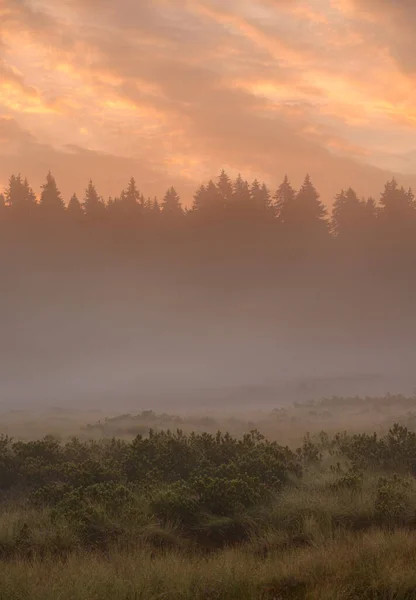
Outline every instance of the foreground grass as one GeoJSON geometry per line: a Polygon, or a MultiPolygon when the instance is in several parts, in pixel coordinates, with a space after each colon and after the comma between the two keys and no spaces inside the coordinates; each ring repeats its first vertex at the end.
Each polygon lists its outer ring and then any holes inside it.
{"type": "Polygon", "coordinates": [[[51,437],[22,443],[0,435],[0,600],[84,600],[192,599],[359,600],[416,600],[416,433],[396,423],[382,437],[375,434],[352,435],[342,432],[333,437],[322,431],[318,436],[305,436],[300,447],[291,449],[267,440],[256,430],[237,439],[228,433],[148,432],[147,436],[138,435],[131,443],[117,439],[84,442],[74,438],[65,443],[51,437]]]}
{"type": "Polygon", "coordinates": [[[105,556],[91,553],[73,554],[64,563],[56,560],[34,561],[14,561],[0,565],[0,597],[9,600],[139,600],[175,599],[192,600],[204,599],[231,600],[259,599],[364,600],[410,600],[416,597],[416,534],[404,531],[390,532],[375,530],[361,534],[341,534],[307,548],[293,548],[284,552],[276,552],[265,558],[258,557],[251,544],[237,549],[224,550],[209,557],[193,556],[171,553],[155,556],[144,550],[127,553],[113,550],[105,556]]]}

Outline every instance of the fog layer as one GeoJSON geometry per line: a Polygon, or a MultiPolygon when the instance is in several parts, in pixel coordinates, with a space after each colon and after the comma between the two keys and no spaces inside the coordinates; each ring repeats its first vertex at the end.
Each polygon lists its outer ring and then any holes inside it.
{"type": "Polygon", "coordinates": [[[358,258],[345,260],[323,249],[287,263],[277,254],[254,255],[246,242],[234,249],[225,243],[223,257],[211,254],[203,244],[181,244],[180,236],[173,245],[133,243],[124,247],[111,241],[111,232],[108,239],[91,241],[89,233],[74,246],[73,240],[40,239],[20,242],[9,236],[3,243],[1,262],[2,295],[1,300],[2,329],[0,343],[0,390],[2,407],[70,406],[109,406],[166,407],[253,404],[278,405],[294,399],[336,394],[381,394],[391,391],[413,392],[413,366],[416,358],[413,286],[406,283],[409,270],[404,274],[358,258]]]}

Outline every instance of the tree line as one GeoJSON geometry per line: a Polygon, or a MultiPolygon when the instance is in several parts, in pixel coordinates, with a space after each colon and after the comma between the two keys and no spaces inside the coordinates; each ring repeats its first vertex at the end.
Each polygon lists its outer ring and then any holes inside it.
{"type": "Polygon", "coordinates": [[[286,175],[274,194],[267,186],[256,179],[250,184],[239,175],[234,181],[223,170],[215,182],[211,180],[196,191],[190,208],[184,208],[175,187],[169,187],[160,203],[157,198],[145,197],[132,176],[127,186],[118,196],[104,200],[90,179],[82,200],[75,194],[65,203],[54,176],[49,172],[38,199],[27,179],[19,175],[12,175],[4,192],[0,197],[0,220],[23,220],[36,218],[47,223],[69,222],[80,223],[108,223],[133,227],[162,223],[174,227],[187,222],[206,225],[247,223],[251,226],[258,224],[270,224],[287,231],[305,235],[313,233],[340,238],[354,238],[376,232],[395,232],[403,236],[416,230],[416,202],[412,189],[405,190],[394,178],[386,183],[378,201],[373,198],[362,198],[350,187],[336,195],[331,211],[325,206],[309,175],[306,176],[300,188],[296,191],[286,175]]]}

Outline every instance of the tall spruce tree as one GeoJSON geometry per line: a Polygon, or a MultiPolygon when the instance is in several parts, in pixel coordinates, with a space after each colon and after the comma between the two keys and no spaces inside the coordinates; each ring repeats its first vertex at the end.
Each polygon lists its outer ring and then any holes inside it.
{"type": "Polygon", "coordinates": [[[252,216],[252,203],[249,186],[247,181],[243,180],[242,176],[239,174],[236,179],[232,184],[232,194],[226,206],[227,215],[234,221],[246,220],[252,216]]]}
{"type": "Polygon", "coordinates": [[[203,211],[207,208],[207,191],[206,186],[202,184],[194,194],[193,199],[192,209],[194,212],[203,211]]]}
{"type": "Polygon", "coordinates": [[[361,235],[367,230],[366,217],[367,205],[365,201],[359,198],[354,190],[350,187],[346,191],[342,190],[335,198],[332,211],[331,224],[332,231],[334,235],[340,238],[353,238],[361,235]]]}
{"type": "Polygon", "coordinates": [[[407,190],[399,186],[395,178],[385,184],[385,187],[380,199],[380,219],[383,226],[385,228],[397,231],[397,232],[407,230],[414,227],[416,219],[416,207],[414,195],[411,189],[407,190]]]}
{"type": "Polygon", "coordinates": [[[10,214],[19,219],[26,219],[34,216],[37,206],[37,202],[36,197],[26,178],[23,180],[19,173],[17,176],[13,175],[10,177],[7,189],[5,195],[7,204],[10,209],[10,214]]]}
{"type": "Polygon", "coordinates": [[[71,220],[76,221],[82,221],[85,215],[83,209],[79,200],[76,194],[74,193],[71,198],[68,204],[66,211],[67,215],[71,220]]]}
{"type": "Polygon", "coordinates": [[[108,212],[113,220],[122,222],[123,226],[130,225],[135,226],[140,216],[143,216],[144,210],[144,199],[137,187],[135,179],[132,176],[127,186],[121,193],[119,197],[114,199],[110,206],[107,205],[108,212]]]}
{"type": "Polygon", "coordinates": [[[261,184],[256,178],[251,185],[250,189],[250,193],[252,201],[253,208],[256,216],[263,218],[270,218],[274,216],[274,208],[272,204],[271,196],[270,192],[265,183],[261,184]]]}
{"type": "Polygon", "coordinates": [[[362,200],[364,204],[362,217],[363,227],[367,235],[371,238],[375,236],[377,232],[377,228],[379,215],[379,208],[374,198],[370,197],[366,200],[363,198],[362,200]]]}
{"type": "Polygon", "coordinates": [[[286,225],[295,220],[296,206],[296,193],[289,180],[287,174],[282,182],[273,197],[273,208],[279,222],[286,225]]]}
{"type": "Polygon", "coordinates": [[[163,199],[161,206],[161,212],[165,219],[174,220],[180,220],[184,216],[184,212],[181,203],[180,198],[174,187],[172,185],[167,191],[163,199]]]}
{"type": "Polygon", "coordinates": [[[220,200],[224,208],[228,207],[232,201],[233,193],[233,186],[230,178],[223,169],[218,177],[217,188],[220,200]]]}
{"type": "Polygon", "coordinates": [[[127,217],[135,220],[142,214],[143,210],[144,199],[137,187],[135,179],[132,177],[129,182],[127,187],[124,193],[123,200],[124,205],[125,209],[125,214],[127,217]]]}
{"type": "Polygon", "coordinates": [[[293,223],[302,235],[316,233],[320,233],[328,230],[328,223],[326,219],[327,215],[327,210],[324,204],[321,202],[319,194],[313,184],[308,173],[305,178],[303,183],[295,198],[295,209],[293,215],[294,221],[293,223]]]}
{"type": "Polygon", "coordinates": [[[82,204],[84,209],[86,218],[91,222],[97,221],[101,221],[105,216],[106,209],[105,204],[101,197],[98,194],[96,189],[91,179],[85,192],[84,200],[82,204]]]}
{"type": "Polygon", "coordinates": [[[152,203],[152,210],[153,214],[157,217],[160,216],[161,212],[161,207],[159,202],[157,198],[155,197],[152,203]]]}
{"type": "Polygon", "coordinates": [[[56,181],[50,171],[49,171],[46,177],[46,182],[41,187],[42,190],[39,203],[43,218],[58,218],[64,216],[65,206],[61,194],[57,186],[56,181]]]}

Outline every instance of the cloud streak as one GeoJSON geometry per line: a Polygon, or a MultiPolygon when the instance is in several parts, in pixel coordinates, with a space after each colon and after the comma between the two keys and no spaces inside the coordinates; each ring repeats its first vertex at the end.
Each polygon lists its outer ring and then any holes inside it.
{"type": "Polygon", "coordinates": [[[363,7],[359,0],[187,0],[101,1],[99,11],[94,0],[4,0],[0,9],[0,123],[12,130],[9,144],[0,141],[0,183],[4,180],[6,167],[30,172],[36,187],[44,176],[44,167],[60,171],[62,188],[67,195],[83,186],[81,179],[94,175],[109,194],[117,193],[124,177],[134,174],[146,192],[162,194],[167,183],[175,183],[187,200],[198,182],[216,174],[222,166],[249,177],[258,175],[275,186],[287,171],[297,185],[308,169],[328,203],[341,186],[353,184],[361,194],[375,193],[392,171],[404,171],[403,183],[412,183],[416,168],[414,144],[416,121],[416,81],[412,66],[414,58],[409,41],[416,17],[412,2],[393,3],[386,0],[372,0],[363,7]],[[89,151],[90,162],[84,163],[84,153],[67,150],[75,147],[89,151]],[[114,170],[112,177],[102,172],[103,165],[114,170]],[[21,143],[22,135],[32,139],[30,146],[21,143]],[[71,170],[62,166],[67,159],[71,170]]]}

